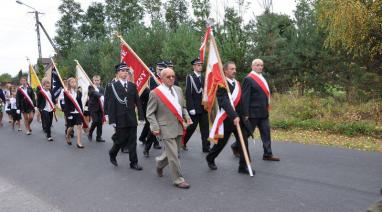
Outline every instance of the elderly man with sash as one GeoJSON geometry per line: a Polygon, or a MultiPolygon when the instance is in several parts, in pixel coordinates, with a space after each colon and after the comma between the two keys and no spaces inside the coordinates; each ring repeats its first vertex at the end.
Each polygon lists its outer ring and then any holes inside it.
{"type": "Polygon", "coordinates": [[[16,98],[16,102],[17,108],[19,108],[23,116],[24,121],[27,135],[30,135],[32,131],[31,126],[31,124],[33,120],[35,109],[36,102],[35,101],[35,95],[33,89],[29,86],[25,77],[21,77],[20,82],[21,86],[17,88],[16,98]]]}
{"type": "Polygon", "coordinates": [[[152,91],[150,93],[146,115],[147,119],[150,123],[150,128],[153,134],[159,137],[163,142],[165,146],[165,150],[160,156],[156,158],[157,164],[157,175],[162,178],[163,174],[163,170],[168,164],[170,167],[174,185],[180,188],[186,189],[190,187],[183,177],[180,166],[180,161],[178,157],[179,147],[185,132],[186,126],[185,121],[186,119],[188,125],[192,123],[185,107],[185,101],[183,97],[181,88],[174,85],[175,79],[175,75],[173,69],[166,68],[161,73],[162,84],[152,91]]]}
{"type": "MultiPolygon", "coordinates": [[[[223,87],[219,87],[216,95],[219,107],[219,110],[214,121],[209,134],[209,139],[217,142],[211,149],[209,153],[206,157],[207,163],[211,170],[216,170],[217,168],[215,160],[227,143],[233,132],[237,140],[239,140],[237,129],[235,126],[239,125],[240,126],[241,104],[242,93],[241,89],[240,84],[235,78],[236,72],[236,66],[234,62],[230,61],[224,64],[223,69],[225,75],[227,80],[228,89],[223,87]]],[[[249,172],[246,166],[239,166],[238,172],[248,174],[249,172]]],[[[247,129],[243,128],[243,132],[247,129]]],[[[243,154],[242,152],[239,154],[243,154]]]]}
{"type": "MultiPolygon", "coordinates": [[[[263,160],[270,161],[279,161],[280,159],[273,156],[271,145],[271,140],[269,119],[270,97],[270,90],[267,82],[262,74],[263,70],[263,61],[260,59],[255,59],[252,63],[252,70],[245,78],[243,82],[242,109],[244,120],[245,126],[250,126],[247,128],[250,128],[249,133],[245,132],[243,134],[244,139],[247,145],[247,139],[258,126],[263,146],[263,160]]],[[[241,166],[245,166],[244,158],[240,157],[241,166]]]]}

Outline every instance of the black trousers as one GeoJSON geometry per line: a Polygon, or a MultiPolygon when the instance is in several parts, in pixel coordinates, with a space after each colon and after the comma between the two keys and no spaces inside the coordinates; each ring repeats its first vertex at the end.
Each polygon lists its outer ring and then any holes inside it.
{"type": "Polygon", "coordinates": [[[218,144],[214,144],[209,153],[206,157],[207,161],[212,162],[214,162],[215,159],[220,153],[226,145],[232,133],[234,133],[235,138],[238,139],[239,139],[238,133],[235,126],[233,125],[231,120],[228,120],[224,121],[224,137],[219,139],[217,143],[218,144]]]}
{"type": "Polygon", "coordinates": [[[185,139],[184,137],[185,146],[194,132],[198,124],[199,124],[199,128],[201,133],[202,146],[203,150],[208,149],[210,149],[210,143],[208,140],[209,131],[208,114],[207,112],[202,112],[204,113],[194,115],[190,115],[191,118],[193,122],[193,124],[188,126],[186,132],[185,139]]]}
{"type": "MultiPolygon", "coordinates": [[[[254,131],[256,127],[258,127],[260,134],[261,139],[263,144],[263,156],[270,156],[274,155],[272,153],[271,142],[270,127],[269,118],[250,118],[249,121],[251,125],[252,129],[251,130],[252,133],[254,131]]],[[[243,134],[243,136],[246,143],[248,144],[248,139],[250,136],[250,134],[246,131],[244,129],[243,134]]],[[[240,158],[240,160],[245,160],[241,158],[240,158]]]]}
{"type": "Polygon", "coordinates": [[[146,119],[146,121],[140,135],[139,140],[145,142],[147,138],[150,131],[150,124],[146,119]]]}
{"type": "Polygon", "coordinates": [[[53,112],[48,112],[44,110],[42,110],[40,111],[41,115],[42,127],[44,132],[46,133],[47,137],[47,138],[51,137],[51,129],[53,117],[53,112]]]}
{"type": "Polygon", "coordinates": [[[150,124],[146,118],[145,124],[142,130],[139,140],[143,141],[145,145],[145,150],[148,151],[150,150],[153,143],[156,145],[159,145],[159,143],[156,137],[156,136],[153,135],[150,130],[150,124]]]}
{"type": "Polygon", "coordinates": [[[90,112],[91,117],[92,119],[92,123],[89,131],[89,135],[92,135],[96,127],[96,138],[99,139],[102,137],[102,121],[103,115],[101,111],[96,111],[98,112],[90,112]]]}
{"type": "Polygon", "coordinates": [[[129,156],[130,164],[136,164],[138,161],[137,155],[136,151],[137,127],[118,128],[117,126],[115,134],[112,138],[114,142],[113,146],[112,147],[109,152],[109,153],[112,157],[116,157],[118,153],[121,148],[127,148],[129,152],[129,156]]]}

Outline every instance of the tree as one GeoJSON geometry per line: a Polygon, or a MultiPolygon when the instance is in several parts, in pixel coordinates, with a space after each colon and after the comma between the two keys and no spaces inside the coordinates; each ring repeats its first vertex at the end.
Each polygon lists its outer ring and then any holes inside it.
{"type": "Polygon", "coordinates": [[[83,12],[79,3],[77,3],[73,0],[62,0],[62,4],[58,8],[62,16],[61,16],[60,20],[56,23],[57,29],[56,31],[57,35],[55,38],[55,40],[59,48],[61,55],[66,56],[68,51],[73,45],[78,37],[78,26],[81,19],[81,13],[83,12]]]}
{"type": "Polygon", "coordinates": [[[83,16],[82,23],[80,30],[82,34],[82,36],[86,39],[97,39],[97,40],[105,37],[106,35],[105,16],[104,5],[101,3],[92,3],[88,8],[85,15],[83,16]]]}
{"type": "Polygon", "coordinates": [[[0,75],[0,82],[4,83],[5,82],[11,82],[12,80],[12,76],[11,75],[7,73],[4,73],[0,75]]]}
{"type": "Polygon", "coordinates": [[[161,0],[141,0],[142,2],[142,4],[146,12],[149,16],[151,21],[151,24],[156,21],[160,21],[162,16],[161,13],[161,8],[162,4],[161,0]]]}
{"type": "Polygon", "coordinates": [[[106,0],[106,14],[107,20],[109,27],[109,32],[113,34],[115,30],[116,31],[123,34],[127,34],[130,28],[136,24],[141,22],[143,17],[143,9],[140,4],[138,0],[106,0]]]}
{"type": "Polygon", "coordinates": [[[169,0],[165,5],[165,11],[166,9],[165,18],[168,25],[171,29],[175,29],[181,24],[185,23],[189,20],[188,17],[187,6],[188,8],[187,2],[182,0],[169,0]]]}
{"type": "Polygon", "coordinates": [[[195,24],[196,28],[201,31],[203,31],[206,27],[206,22],[209,16],[210,12],[210,6],[211,8],[210,1],[208,0],[193,0],[191,1],[194,15],[196,19],[195,24]]]}

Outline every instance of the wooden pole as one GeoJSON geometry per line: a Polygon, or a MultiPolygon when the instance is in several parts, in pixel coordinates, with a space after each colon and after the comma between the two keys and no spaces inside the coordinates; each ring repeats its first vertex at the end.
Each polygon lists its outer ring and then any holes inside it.
{"type": "MultiPolygon", "coordinates": [[[[249,175],[252,177],[253,177],[253,173],[247,150],[243,137],[242,133],[241,128],[240,126],[236,125],[236,128],[238,132],[239,136],[240,143],[242,147],[242,152],[243,150],[244,157],[247,167],[249,171],[249,175]]],[[[219,53],[218,55],[217,53],[218,59],[219,70],[221,71],[221,75],[224,76],[224,80],[225,86],[227,90],[228,95],[234,110],[235,110],[235,108],[232,102],[231,93],[229,90],[228,84],[224,73],[222,73],[223,67],[219,53]]],[[[211,33],[211,41],[209,42],[213,42],[213,45],[215,49],[215,52],[218,53],[218,51],[215,39],[213,35],[211,33]]]]}

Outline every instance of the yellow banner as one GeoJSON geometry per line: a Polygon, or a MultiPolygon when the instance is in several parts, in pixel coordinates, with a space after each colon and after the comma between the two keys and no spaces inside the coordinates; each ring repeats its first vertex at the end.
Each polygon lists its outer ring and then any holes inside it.
{"type": "Polygon", "coordinates": [[[36,89],[38,85],[39,87],[41,84],[35,71],[32,65],[30,63],[29,67],[29,71],[30,85],[33,89],[36,89]]]}

